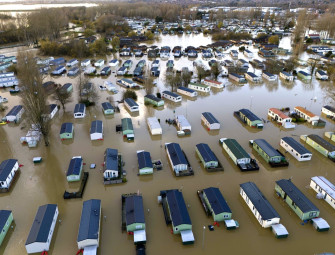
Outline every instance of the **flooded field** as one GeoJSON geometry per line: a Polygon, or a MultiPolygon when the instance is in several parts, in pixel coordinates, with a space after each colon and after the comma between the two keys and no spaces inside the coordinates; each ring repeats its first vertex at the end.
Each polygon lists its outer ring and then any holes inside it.
{"type": "MultiPolygon", "coordinates": [[[[122,104],[118,104],[121,111],[110,118],[106,118],[101,112],[101,103],[112,95],[115,106],[121,98],[124,88],[118,87],[120,93],[113,95],[105,91],[99,91],[100,98],[94,107],[87,109],[87,115],[84,120],[73,119],[73,111],[77,98],[76,80],[66,77],[52,78],[58,83],[70,82],[74,84],[73,102],[67,105],[65,114],[61,109],[52,121],[52,129],[49,147],[45,147],[42,141],[35,150],[20,144],[20,137],[26,134],[25,124],[0,126],[0,161],[16,157],[23,166],[17,180],[9,193],[0,194],[0,209],[12,210],[15,221],[15,227],[9,231],[0,249],[0,254],[27,254],[24,245],[37,210],[38,206],[48,203],[58,203],[60,222],[57,223],[49,254],[58,255],[77,254],[77,237],[83,200],[95,198],[102,200],[102,215],[99,254],[135,254],[135,248],[132,237],[121,231],[121,194],[125,193],[140,192],[143,196],[147,236],[147,254],[274,254],[315,254],[323,252],[335,252],[333,241],[335,237],[335,211],[326,202],[316,199],[316,193],[309,188],[310,177],[318,175],[322,175],[335,183],[335,164],[306,145],[313,154],[312,160],[307,162],[299,162],[290,155],[286,154],[290,164],[288,168],[272,168],[254,152],[248,143],[250,139],[263,138],[278,149],[281,137],[292,136],[298,140],[300,135],[313,133],[324,137],[324,131],[334,131],[335,123],[328,120],[325,128],[313,128],[306,124],[300,124],[293,130],[285,130],[272,122],[266,122],[262,131],[247,128],[233,116],[233,112],[242,108],[248,108],[261,118],[267,120],[267,109],[271,107],[294,107],[299,105],[305,107],[317,115],[321,115],[321,107],[326,104],[335,104],[331,97],[335,91],[333,83],[313,81],[307,84],[297,79],[293,84],[287,84],[280,81],[273,83],[249,84],[239,86],[222,79],[226,86],[223,90],[212,90],[208,95],[202,94],[195,100],[190,100],[184,97],[182,103],[176,104],[165,101],[164,109],[156,109],[150,106],[145,106],[143,100],[144,90],[137,91],[140,114],[136,116],[129,113],[122,104]],[[275,181],[282,178],[291,178],[298,188],[320,209],[322,218],[326,219],[331,227],[329,232],[319,233],[309,224],[303,225],[301,221],[285,203],[278,198],[274,190],[275,181]],[[171,235],[170,226],[166,226],[162,208],[156,200],[161,189],[181,189],[192,221],[195,240],[194,245],[182,246],[180,235],[171,235]],[[277,240],[269,229],[262,228],[239,195],[239,184],[248,181],[255,182],[279,214],[290,235],[287,239],[277,240]],[[212,218],[207,218],[197,196],[197,190],[211,186],[218,187],[232,209],[233,217],[240,225],[239,229],[228,231],[222,225],[211,233],[206,226],[213,223],[212,218]],[[107,147],[118,149],[124,158],[128,182],[124,184],[103,186],[102,167],[104,151],[107,147]],[[259,162],[260,170],[255,172],[242,173],[227,156],[218,142],[221,137],[234,138],[259,162]],[[82,156],[86,164],[83,169],[90,173],[83,199],[63,200],[64,190],[73,190],[79,188],[79,184],[68,184],[65,174],[71,158],[78,155],[82,156]],[[164,146],[165,142],[178,142],[185,152],[195,172],[194,176],[176,178],[168,163],[164,146]],[[195,145],[203,142],[209,145],[223,165],[224,172],[208,173],[202,168],[195,153],[195,145]],[[149,151],[153,159],[162,159],[164,166],[163,171],[156,171],[150,176],[138,176],[136,151],[142,149],[149,151]],[[181,138],[177,136],[175,127],[167,124],[165,120],[178,114],[184,114],[193,127],[191,136],[181,138]],[[132,117],[135,133],[135,142],[127,142],[114,130],[123,117],[132,117]],[[221,130],[213,133],[207,131],[201,123],[201,112],[210,111],[221,123],[221,130]],[[91,142],[89,136],[90,122],[95,119],[104,121],[104,140],[91,142]],[[146,118],[155,116],[161,120],[163,135],[157,138],[150,135],[146,123],[146,118]],[[62,142],[59,137],[60,126],[64,122],[74,122],[75,135],[73,140],[62,142]],[[31,159],[36,156],[43,157],[43,163],[34,165],[31,159]],[[96,169],[89,169],[90,163],[96,163],[96,169]]],[[[184,36],[164,36],[156,45],[179,45],[183,47],[205,45],[211,42],[210,37],[182,35],[184,36]]],[[[7,90],[1,90],[1,96],[9,98],[8,110],[1,113],[1,118],[15,105],[20,101],[19,96],[11,96],[7,90]]],[[[164,74],[166,62],[161,60],[161,74],[154,92],[164,91],[164,74]]],[[[175,68],[180,70],[184,66],[193,67],[192,62],[185,58],[175,61],[175,68]]],[[[101,85],[105,79],[94,77],[93,81],[96,86],[101,85]]],[[[115,83],[115,78],[113,74],[106,79],[115,83]]]]}

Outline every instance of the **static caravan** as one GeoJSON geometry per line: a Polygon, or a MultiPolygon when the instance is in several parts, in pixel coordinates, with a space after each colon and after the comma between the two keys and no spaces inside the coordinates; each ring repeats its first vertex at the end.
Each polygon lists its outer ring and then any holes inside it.
{"type": "Polygon", "coordinates": [[[311,74],[307,73],[304,71],[298,71],[297,74],[298,77],[304,80],[311,80],[312,78],[311,74]]]}
{"type": "Polygon", "coordinates": [[[329,180],[322,176],[316,176],[311,178],[310,186],[316,193],[317,191],[317,197],[320,198],[324,199],[325,201],[335,209],[335,188],[334,184],[329,181],[329,180]]]}
{"type": "Polygon", "coordinates": [[[306,120],[306,121],[314,126],[320,126],[320,124],[326,123],[322,121],[321,123],[320,122],[320,117],[314,114],[303,107],[299,106],[296,106],[294,109],[295,113],[300,117],[306,120]]]}
{"type": "Polygon", "coordinates": [[[72,158],[69,164],[69,165],[66,176],[67,176],[67,181],[70,182],[80,181],[82,173],[83,167],[83,160],[81,156],[76,156],[72,158]]]}
{"type": "Polygon", "coordinates": [[[317,79],[325,81],[329,79],[329,77],[326,72],[326,71],[321,70],[317,70],[315,75],[317,79]]]}
{"type": "Polygon", "coordinates": [[[282,70],[279,74],[279,77],[285,80],[285,81],[292,82],[293,82],[294,78],[295,77],[291,74],[287,72],[283,71],[282,70]]]}
{"type": "Polygon", "coordinates": [[[277,80],[277,76],[268,72],[264,71],[262,74],[262,76],[265,80],[270,81],[270,82],[275,81],[277,80]]]}
{"type": "Polygon", "coordinates": [[[283,179],[276,181],[275,190],[276,192],[298,216],[302,221],[310,220],[319,216],[320,212],[318,208],[295,186],[290,179],[283,179]]]}
{"type": "Polygon", "coordinates": [[[177,88],[177,92],[184,95],[191,97],[197,97],[198,93],[194,90],[193,89],[181,86],[177,88]]]}
{"type": "Polygon", "coordinates": [[[143,73],[143,67],[137,66],[134,71],[134,73],[133,71],[134,76],[141,76],[143,73]]]}
{"type": "Polygon", "coordinates": [[[110,104],[112,103],[107,102],[103,102],[102,105],[102,110],[105,116],[106,115],[113,115],[114,113],[114,107],[110,104]]]}
{"type": "Polygon", "coordinates": [[[51,119],[53,118],[58,111],[58,107],[57,104],[51,104],[47,107],[48,109],[48,118],[51,119]]]}
{"type": "Polygon", "coordinates": [[[152,67],[159,67],[160,65],[160,61],[158,60],[154,60],[152,63],[152,67]]]}
{"type": "Polygon", "coordinates": [[[308,150],[301,144],[291,137],[283,137],[280,142],[280,145],[295,158],[299,161],[306,161],[311,160],[312,156],[312,153],[308,150]]]}
{"type": "Polygon", "coordinates": [[[263,228],[268,228],[275,224],[280,224],[280,216],[263,194],[258,188],[255,183],[251,182],[247,182],[240,185],[240,194],[255,217],[259,223],[263,228]]]}
{"type": "Polygon", "coordinates": [[[85,104],[83,104],[79,103],[81,104],[76,104],[74,110],[74,118],[84,118],[86,114],[86,108],[85,104]]]}
{"type": "Polygon", "coordinates": [[[96,121],[92,121],[90,131],[90,139],[93,140],[103,140],[103,122],[100,120],[94,120],[96,121]]]}
{"type": "Polygon", "coordinates": [[[164,106],[164,100],[162,100],[162,99],[155,96],[151,94],[149,94],[144,96],[144,103],[147,104],[151,104],[156,107],[159,107],[164,106]]]}
{"type": "Polygon", "coordinates": [[[16,86],[20,83],[19,82],[17,79],[13,79],[13,80],[0,81],[0,88],[4,88],[9,87],[16,86]]]}
{"type": "Polygon", "coordinates": [[[131,112],[139,112],[139,105],[131,98],[126,98],[124,101],[124,103],[127,109],[131,112]]]}
{"type": "Polygon", "coordinates": [[[74,67],[75,66],[80,62],[76,59],[72,59],[68,61],[66,65],[68,67],[74,67]]]}
{"type": "Polygon", "coordinates": [[[8,191],[10,187],[13,182],[16,175],[19,170],[19,165],[18,160],[14,159],[9,159],[2,161],[0,165],[0,191],[8,191]]]}
{"type": "Polygon", "coordinates": [[[229,73],[228,78],[236,82],[241,83],[247,83],[247,81],[244,76],[234,73],[229,73]]]}
{"type": "Polygon", "coordinates": [[[222,137],[219,141],[223,148],[236,165],[240,168],[241,171],[246,171],[259,170],[259,167],[255,159],[252,159],[250,156],[243,148],[235,139],[223,138],[222,137]]]}
{"type": "Polygon", "coordinates": [[[102,59],[97,60],[94,64],[94,66],[100,68],[104,65],[105,61],[102,59]]]}
{"type": "Polygon", "coordinates": [[[176,124],[179,131],[191,132],[191,126],[190,124],[184,115],[177,115],[175,121],[176,119],[176,124]]]}
{"type": "Polygon", "coordinates": [[[300,137],[308,144],[323,155],[328,158],[335,162],[335,146],[322,138],[320,136],[313,134],[312,135],[302,136],[300,137]]]}
{"type": "Polygon", "coordinates": [[[96,73],[96,68],[91,66],[90,66],[86,68],[84,72],[84,74],[88,75],[96,73]]]}
{"type": "Polygon", "coordinates": [[[111,74],[111,70],[109,66],[107,66],[103,68],[100,73],[102,76],[107,76],[111,74]]]}
{"type": "Polygon", "coordinates": [[[126,229],[127,233],[132,234],[134,237],[134,243],[137,244],[144,243],[146,242],[145,221],[143,203],[143,199],[141,195],[127,195],[124,199],[125,221],[126,229]]]}
{"type": "Polygon", "coordinates": [[[172,167],[174,172],[175,172],[176,176],[179,176],[181,172],[189,170],[188,169],[188,162],[179,144],[177,143],[166,143],[165,146],[167,153],[169,161],[172,167]]]}
{"type": "Polygon", "coordinates": [[[114,60],[109,61],[109,66],[112,67],[117,67],[119,65],[119,61],[116,59],[112,59],[114,60]]]}
{"type": "Polygon", "coordinates": [[[208,130],[219,130],[220,128],[220,122],[214,117],[212,113],[208,112],[203,112],[201,116],[201,119],[208,130]]]}
{"type": "Polygon", "coordinates": [[[100,230],[101,218],[101,200],[97,199],[92,199],[83,202],[83,206],[81,216],[78,235],[77,239],[78,249],[83,249],[85,254],[96,255],[97,248],[99,247],[100,230]]]}
{"type": "Polygon", "coordinates": [[[10,228],[13,221],[13,216],[12,211],[8,210],[0,210],[0,247],[9,229],[10,228]]]}
{"type": "Polygon", "coordinates": [[[218,88],[219,89],[224,87],[223,83],[221,82],[212,80],[204,79],[203,83],[207,86],[212,87],[218,88]]]}
{"type": "Polygon", "coordinates": [[[242,59],[238,59],[237,63],[240,67],[245,69],[249,68],[249,64],[246,60],[242,59]]]}
{"type": "Polygon", "coordinates": [[[159,67],[152,67],[150,70],[151,75],[157,77],[159,77],[160,73],[160,71],[159,67]]]}
{"type": "Polygon", "coordinates": [[[181,102],[182,100],[182,96],[179,95],[175,93],[168,91],[163,91],[162,94],[162,98],[165,98],[171,101],[176,102],[181,102]]]}
{"type": "Polygon", "coordinates": [[[261,49],[258,51],[258,55],[265,58],[275,57],[275,55],[272,51],[263,49],[261,49]]]}
{"type": "Polygon", "coordinates": [[[237,58],[238,56],[238,51],[236,50],[232,50],[231,49],[230,54],[232,58],[237,58]]]}
{"type": "Polygon", "coordinates": [[[116,81],[122,86],[128,88],[133,88],[138,86],[137,83],[129,79],[123,78],[123,79],[116,81]]]}
{"type": "Polygon", "coordinates": [[[57,65],[65,64],[66,60],[62,57],[55,59],[50,61],[50,65],[59,66],[57,65]]]}
{"type": "Polygon", "coordinates": [[[69,76],[74,76],[78,74],[80,70],[79,67],[74,67],[70,69],[67,74],[69,76]]]}
{"type": "Polygon", "coordinates": [[[251,72],[247,72],[246,74],[245,72],[245,78],[250,81],[256,83],[261,82],[261,78],[255,74],[251,72]]]}
{"type": "Polygon", "coordinates": [[[142,150],[141,151],[137,151],[137,157],[138,161],[139,173],[141,175],[153,174],[153,166],[150,154],[149,152],[142,150]]]}
{"type": "Polygon", "coordinates": [[[73,91],[73,85],[70,83],[65,83],[61,88],[62,92],[64,92],[69,93],[73,91]]]}
{"type": "Polygon", "coordinates": [[[197,83],[189,83],[188,88],[198,91],[208,93],[210,92],[210,88],[209,86],[197,83]]]}
{"type": "Polygon", "coordinates": [[[266,140],[262,139],[255,139],[257,140],[253,140],[253,149],[258,152],[258,153],[266,162],[270,164],[271,167],[276,167],[287,166],[290,164],[289,163],[284,156],[284,155],[277,150],[272,147],[266,140]]]}
{"type": "Polygon", "coordinates": [[[133,61],[131,60],[126,60],[123,65],[123,67],[125,67],[129,70],[132,66],[133,65],[133,61]]]}
{"type": "Polygon", "coordinates": [[[150,131],[151,135],[161,135],[162,133],[162,129],[160,124],[156,117],[149,117],[151,118],[147,118],[147,121],[148,127],[150,131]]]}
{"type": "Polygon", "coordinates": [[[327,117],[328,118],[335,119],[335,107],[334,107],[327,105],[325,106],[323,106],[321,110],[323,114],[324,113],[327,117]]]}
{"type": "Polygon", "coordinates": [[[270,108],[268,111],[268,115],[271,119],[275,121],[281,125],[285,128],[295,128],[295,124],[292,123],[292,118],[291,118],[278,109],[276,108],[270,108]]]}
{"type": "Polygon", "coordinates": [[[64,123],[61,125],[60,134],[60,139],[64,140],[65,139],[72,139],[73,137],[74,132],[74,128],[72,123],[64,123]]]}
{"type": "Polygon", "coordinates": [[[134,140],[134,131],[132,122],[131,118],[123,118],[122,120],[121,118],[122,124],[122,130],[123,136],[127,138],[129,140],[134,140]]]}
{"type": "Polygon", "coordinates": [[[230,220],[232,217],[232,212],[230,208],[219,189],[215,187],[208,187],[210,188],[203,189],[202,194],[203,194],[204,202],[206,203],[207,207],[210,211],[213,218],[214,222],[221,222],[226,220],[230,220]]]}
{"type": "Polygon", "coordinates": [[[238,111],[233,113],[242,121],[242,122],[253,128],[257,128],[262,129],[264,125],[263,126],[263,121],[257,116],[254,113],[247,109],[241,109],[238,111]]]}
{"type": "Polygon", "coordinates": [[[196,152],[202,164],[205,169],[212,168],[216,168],[219,166],[219,162],[217,158],[213,152],[208,145],[209,144],[200,143],[196,145],[196,152]]]}
{"type": "Polygon", "coordinates": [[[227,67],[233,67],[234,65],[234,63],[228,59],[226,59],[222,61],[222,64],[227,67]]]}
{"type": "Polygon", "coordinates": [[[105,151],[104,158],[103,170],[104,174],[104,179],[113,179],[117,178],[121,175],[120,170],[119,163],[119,159],[118,150],[116,149],[107,148],[105,151]]]}
{"type": "Polygon", "coordinates": [[[81,66],[84,67],[88,67],[91,63],[92,62],[88,59],[85,59],[87,60],[83,60],[81,63],[81,66]]]}
{"type": "Polygon", "coordinates": [[[31,228],[27,239],[25,244],[26,250],[28,254],[34,253],[38,253],[46,251],[49,251],[49,249],[57,219],[59,213],[58,210],[58,206],[55,204],[45,204],[47,205],[40,206],[37,212],[31,228]]]}
{"type": "Polygon", "coordinates": [[[253,57],[253,54],[250,50],[246,49],[245,48],[244,52],[243,52],[246,57],[251,58],[253,57]]]}
{"type": "Polygon", "coordinates": [[[16,105],[9,111],[5,117],[7,122],[13,122],[18,123],[21,119],[24,112],[24,109],[22,105],[16,105]]]}
{"type": "Polygon", "coordinates": [[[164,214],[168,216],[169,220],[166,224],[172,224],[172,230],[173,234],[181,234],[183,244],[187,244],[194,243],[194,236],[192,230],[192,225],[182,193],[176,189],[172,190],[166,190],[160,191],[160,196],[159,198],[162,202],[164,214]]]}

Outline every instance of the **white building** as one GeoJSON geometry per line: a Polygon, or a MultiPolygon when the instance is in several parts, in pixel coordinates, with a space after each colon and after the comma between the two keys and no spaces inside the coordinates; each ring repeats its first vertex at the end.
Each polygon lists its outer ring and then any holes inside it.
{"type": "Polygon", "coordinates": [[[58,111],[58,107],[57,104],[51,104],[47,107],[49,107],[49,112],[48,116],[51,120],[53,118],[58,111]]]}
{"type": "Polygon", "coordinates": [[[177,126],[180,131],[186,131],[184,130],[191,131],[191,126],[187,119],[186,119],[184,115],[177,115],[176,118],[176,122],[177,126]]]}
{"type": "Polygon", "coordinates": [[[85,60],[84,59],[81,63],[81,66],[84,67],[86,67],[90,65],[91,63],[92,62],[88,59],[85,60]]]}
{"type": "Polygon", "coordinates": [[[324,113],[327,117],[330,117],[335,118],[335,107],[327,105],[325,106],[323,106],[321,110],[323,114],[324,113]]]}
{"type": "Polygon", "coordinates": [[[149,117],[151,118],[147,118],[147,124],[150,131],[151,135],[161,135],[162,133],[162,129],[160,124],[156,117],[149,117]]]}
{"type": "Polygon", "coordinates": [[[104,65],[105,61],[102,59],[97,60],[94,64],[94,66],[100,68],[104,65]]]}
{"type": "Polygon", "coordinates": [[[103,140],[103,122],[100,120],[94,120],[96,121],[92,121],[90,131],[90,139],[93,140],[103,140]]]}
{"type": "Polygon", "coordinates": [[[279,75],[280,77],[281,78],[289,82],[292,82],[294,80],[294,76],[291,74],[287,72],[283,71],[281,71],[279,75]]]}
{"type": "Polygon", "coordinates": [[[163,91],[162,94],[162,98],[165,98],[171,101],[176,102],[181,102],[182,100],[182,96],[179,95],[175,93],[168,91],[163,91]]]}
{"type": "Polygon", "coordinates": [[[250,81],[253,82],[257,83],[261,81],[261,78],[255,74],[251,72],[247,72],[246,74],[245,72],[245,78],[250,81]]]}
{"type": "Polygon", "coordinates": [[[167,153],[169,161],[176,175],[178,176],[180,172],[182,172],[188,170],[188,163],[182,150],[179,144],[175,143],[166,143],[165,146],[167,153]]]}
{"type": "Polygon", "coordinates": [[[127,98],[124,100],[124,104],[127,109],[131,112],[139,112],[139,105],[131,98],[127,98]]]}
{"type": "Polygon", "coordinates": [[[110,67],[117,67],[119,65],[119,61],[116,59],[114,59],[110,61],[109,64],[110,67]]]}
{"type": "Polygon", "coordinates": [[[268,72],[265,72],[265,70],[262,74],[262,76],[265,80],[270,81],[275,81],[277,80],[277,76],[268,72]]]}
{"type": "Polygon", "coordinates": [[[252,58],[253,56],[253,54],[250,50],[246,49],[244,51],[244,55],[249,58],[252,58]]]}
{"type": "Polygon", "coordinates": [[[177,92],[184,95],[191,97],[197,97],[198,93],[192,89],[180,86],[180,87],[177,88],[177,92]]]}
{"type": "Polygon", "coordinates": [[[208,86],[217,88],[219,89],[224,87],[222,82],[211,80],[205,79],[203,82],[204,84],[208,86]]]}
{"type": "Polygon", "coordinates": [[[208,93],[210,92],[210,87],[206,85],[195,83],[189,83],[188,88],[198,91],[208,93]]]}
{"type": "Polygon", "coordinates": [[[45,204],[47,205],[40,206],[38,210],[34,220],[27,239],[25,244],[26,250],[28,254],[41,252],[45,251],[49,251],[49,249],[57,219],[59,213],[58,208],[56,204],[45,204]]]}
{"type": "Polygon", "coordinates": [[[295,128],[295,124],[292,123],[292,118],[291,118],[278,109],[276,108],[270,108],[268,111],[268,115],[271,119],[275,121],[281,125],[285,128],[295,128]]]}
{"type": "Polygon", "coordinates": [[[75,66],[80,62],[76,59],[72,59],[68,61],[66,65],[68,67],[74,67],[75,66]]]}
{"type": "Polygon", "coordinates": [[[4,160],[0,165],[0,189],[4,189],[7,190],[9,189],[16,174],[16,173],[19,169],[19,165],[17,160],[15,159],[7,159],[9,160],[4,160]]]}
{"type": "Polygon", "coordinates": [[[5,117],[7,122],[13,122],[18,123],[21,119],[22,116],[24,112],[24,109],[22,105],[16,105],[9,111],[5,117]]]}
{"type": "Polygon", "coordinates": [[[320,118],[320,117],[309,111],[303,107],[299,106],[298,106],[294,108],[295,113],[300,117],[306,120],[307,122],[313,124],[311,125],[315,125],[319,122],[320,118]]]}
{"type": "Polygon", "coordinates": [[[328,80],[329,78],[329,77],[325,71],[321,70],[317,70],[315,76],[316,74],[316,78],[320,80],[328,80]]]}
{"type": "Polygon", "coordinates": [[[208,130],[219,130],[220,128],[220,124],[218,120],[214,117],[212,113],[208,112],[203,112],[201,116],[201,119],[208,130]]]}
{"type": "Polygon", "coordinates": [[[328,180],[325,177],[321,176],[316,176],[311,178],[310,187],[319,194],[316,197],[324,199],[327,203],[335,209],[335,186],[328,180]]]}
{"type": "Polygon", "coordinates": [[[311,160],[312,156],[312,153],[308,150],[301,144],[291,137],[283,137],[280,141],[280,145],[289,153],[295,158],[299,161],[306,161],[311,160]]]}
{"type": "Polygon", "coordinates": [[[74,110],[74,118],[84,118],[86,114],[86,108],[85,104],[83,104],[79,103],[81,104],[76,104],[74,110]]]}

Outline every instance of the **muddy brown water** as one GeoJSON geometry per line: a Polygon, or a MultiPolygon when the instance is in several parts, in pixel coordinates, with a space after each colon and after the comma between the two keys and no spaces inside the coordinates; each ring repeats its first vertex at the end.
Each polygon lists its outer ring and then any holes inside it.
{"type": "MultiPolygon", "coordinates": [[[[53,237],[49,254],[57,255],[72,255],[77,253],[77,237],[83,200],[93,199],[102,199],[102,214],[100,244],[97,254],[135,254],[135,248],[132,237],[121,231],[121,193],[140,192],[143,196],[147,236],[147,254],[280,254],[315,254],[323,252],[335,252],[333,241],[335,236],[335,210],[326,202],[316,199],[316,193],[308,188],[311,176],[323,175],[335,184],[335,164],[307,146],[314,153],[310,162],[297,162],[291,155],[287,155],[290,165],[286,168],[270,168],[252,149],[247,142],[251,139],[264,138],[277,149],[281,137],[292,136],[298,140],[300,135],[316,133],[323,137],[325,131],[334,131],[334,122],[327,121],[326,128],[313,128],[306,124],[300,124],[293,130],[285,130],[272,122],[265,123],[264,129],[260,131],[245,127],[240,121],[233,116],[233,112],[241,108],[248,108],[261,118],[267,120],[267,109],[271,107],[292,107],[300,105],[319,115],[324,104],[334,103],[325,91],[334,90],[334,84],[327,82],[320,82],[313,79],[311,83],[305,84],[297,79],[292,86],[279,81],[274,83],[250,84],[239,86],[223,81],[228,85],[222,90],[213,90],[207,95],[202,94],[195,100],[189,100],[185,97],[181,103],[175,104],[166,101],[163,110],[144,105],[143,98],[145,90],[138,91],[140,110],[140,115],[132,117],[135,133],[135,142],[125,142],[121,134],[115,133],[115,126],[121,123],[121,118],[132,116],[120,103],[121,112],[108,119],[101,112],[101,104],[111,95],[115,103],[121,96],[123,88],[117,87],[120,91],[116,96],[104,91],[99,91],[100,98],[95,107],[88,108],[86,119],[76,121],[73,117],[73,109],[77,99],[77,87],[74,88],[74,101],[68,104],[65,114],[61,109],[53,120],[49,147],[45,147],[42,141],[34,150],[22,145],[18,139],[26,133],[25,124],[0,126],[0,161],[16,157],[23,166],[17,179],[10,192],[5,194],[0,194],[0,208],[12,210],[15,221],[14,229],[10,229],[0,249],[0,254],[27,254],[24,245],[37,210],[38,206],[48,203],[58,203],[60,215],[53,237]],[[309,224],[302,225],[300,220],[274,192],[275,181],[282,178],[291,178],[296,185],[321,211],[320,216],[327,220],[331,227],[329,232],[319,233],[309,224]],[[281,223],[285,225],[290,234],[288,239],[277,240],[269,229],[263,229],[256,220],[239,195],[239,183],[254,181],[281,216],[281,223]],[[157,200],[160,191],[165,189],[181,189],[188,208],[196,241],[193,245],[183,246],[179,235],[171,235],[170,226],[166,226],[162,209],[157,200]],[[222,225],[211,233],[206,226],[213,223],[213,219],[207,217],[196,194],[197,190],[211,186],[219,187],[232,210],[234,219],[240,223],[240,229],[228,231],[222,225]],[[124,158],[128,182],[124,184],[107,186],[103,185],[101,167],[104,151],[108,147],[118,149],[124,158]],[[235,166],[219,145],[218,140],[222,137],[234,138],[259,161],[260,171],[243,173],[235,166]],[[79,184],[68,184],[65,175],[70,159],[78,154],[82,156],[86,164],[83,169],[90,173],[83,199],[63,200],[64,189],[73,190],[78,188],[79,184]],[[178,142],[185,152],[195,172],[195,176],[175,178],[168,163],[164,146],[165,142],[178,142]],[[202,142],[208,143],[225,168],[223,172],[208,173],[200,165],[195,153],[195,145],[202,142]],[[162,159],[165,168],[149,176],[138,176],[136,151],[142,149],[149,151],[153,159],[162,159]],[[188,137],[179,138],[176,134],[176,128],[165,123],[165,119],[172,118],[177,114],[184,114],[192,125],[192,134],[188,137]],[[219,132],[208,132],[201,123],[200,118],[203,111],[210,111],[222,124],[219,132]],[[92,142],[89,137],[90,122],[96,119],[102,120],[104,125],[104,140],[92,142]],[[164,135],[158,138],[150,136],[145,119],[152,116],[160,117],[164,135]],[[75,134],[73,140],[63,142],[58,138],[61,124],[68,121],[74,123],[75,134]],[[43,163],[34,165],[31,159],[36,156],[43,156],[43,163]],[[96,163],[96,169],[89,169],[90,163],[96,163]]],[[[2,90],[1,95],[9,99],[8,110],[0,114],[5,115],[11,107],[19,103],[19,96],[10,94],[7,90],[2,90]]],[[[193,65],[186,57],[176,61],[176,66],[193,65]]],[[[75,80],[66,77],[52,78],[62,84],[69,81],[75,84],[75,80]]],[[[164,89],[163,75],[160,76],[155,92],[164,89]]],[[[94,78],[93,82],[100,86],[105,79],[94,78]]],[[[179,37],[177,44],[184,46],[183,41],[187,36],[179,37]]],[[[161,61],[162,72],[164,72],[166,61],[161,61]]],[[[116,81],[113,73],[107,80],[116,81]]]]}

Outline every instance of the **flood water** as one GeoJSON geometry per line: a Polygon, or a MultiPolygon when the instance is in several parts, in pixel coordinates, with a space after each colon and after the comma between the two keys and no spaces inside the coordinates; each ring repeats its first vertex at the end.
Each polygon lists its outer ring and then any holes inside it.
{"type": "MultiPolygon", "coordinates": [[[[15,221],[15,227],[9,231],[0,249],[0,254],[27,254],[24,245],[37,210],[38,206],[48,203],[58,203],[60,222],[57,223],[49,254],[57,255],[74,255],[77,251],[77,237],[83,201],[94,198],[102,200],[102,214],[100,244],[97,254],[135,254],[135,248],[132,237],[121,231],[121,194],[125,193],[140,192],[143,196],[147,236],[147,254],[289,254],[317,254],[323,252],[335,252],[333,241],[335,237],[335,211],[326,202],[316,199],[316,193],[309,188],[310,177],[318,175],[323,175],[335,184],[335,164],[311,148],[306,146],[313,154],[312,160],[300,163],[290,155],[286,154],[290,164],[287,168],[270,168],[251,148],[247,142],[251,139],[263,138],[278,149],[280,139],[285,136],[292,136],[299,141],[299,135],[316,133],[323,137],[325,131],[334,131],[335,125],[328,120],[325,128],[313,128],[306,124],[300,124],[293,130],[285,130],[272,122],[265,123],[264,129],[260,131],[245,127],[233,116],[233,112],[242,108],[248,108],[261,118],[267,120],[267,109],[271,107],[288,107],[303,106],[319,116],[323,105],[335,103],[329,96],[335,91],[332,83],[315,81],[314,76],[312,82],[306,84],[297,79],[292,85],[280,81],[273,83],[249,84],[239,86],[223,80],[226,86],[223,90],[213,90],[207,95],[199,95],[196,100],[183,99],[182,103],[176,104],[165,101],[164,109],[156,109],[150,106],[145,106],[143,100],[144,90],[137,91],[140,114],[133,117],[124,107],[122,103],[118,105],[121,111],[110,118],[106,118],[101,112],[101,103],[112,95],[114,103],[121,99],[123,88],[118,87],[120,93],[113,95],[105,91],[99,91],[100,98],[95,107],[87,108],[87,116],[82,120],[73,119],[73,111],[77,98],[77,87],[74,85],[73,102],[66,105],[66,113],[60,110],[53,120],[49,148],[41,142],[37,148],[31,149],[20,144],[19,138],[27,133],[26,124],[0,126],[0,161],[16,157],[23,166],[20,174],[10,192],[0,195],[0,209],[12,210],[15,221]],[[319,233],[309,224],[302,225],[298,217],[274,192],[275,181],[283,178],[292,178],[294,183],[321,211],[320,216],[327,220],[331,228],[329,232],[319,233]],[[166,226],[162,208],[157,201],[160,190],[181,188],[193,226],[193,231],[196,239],[193,245],[183,246],[179,235],[170,234],[171,226],[166,226]],[[285,225],[290,234],[287,239],[276,239],[270,229],[263,229],[239,195],[239,184],[250,181],[254,181],[282,218],[281,223],[285,225]],[[213,223],[213,219],[207,217],[197,196],[197,190],[211,186],[219,187],[232,210],[234,219],[239,222],[240,228],[229,231],[222,225],[211,233],[206,226],[213,223]],[[107,147],[118,149],[124,158],[128,182],[124,184],[103,186],[102,167],[104,151],[107,147]],[[219,145],[218,140],[223,137],[234,138],[259,162],[260,170],[255,172],[243,173],[236,167],[219,145]],[[71,157],[82,155],[86,164],[83,169],[90,173],[83,199],[63,200],[64,190],[76,190],[80,184],[68,184],[65,176],[71,157]],[[195,172],[195,176],[183,177],[175,177],[168,163],[164,146],[165,142],[178,142],[185,152],[195,172]],[[224,172],[208,173],[202,168],[195,153],[195,146],[199,143],[207,143],[224,166],[224,172]],[[153,159],[162,159],[165,168],[149,176],[138,176],[136,151],[141,149],[149,151],[153,159]],[[172,118],[178,114],[184,114],[192,125],[192,134],[188,137],[177,137],[176,128],[165,123],[165,119],[172,118]],[[125,117],[132,117],[135,132],[135,141],[130,143],[123,140],[122,135],[115,132],[115,127],[125,117]],[[210,111],[221,123],[220,131],[212,133],[207,131],[201,123],[201,112],[210,111]],[[91,142],[89,136],[90,122],[95,119],[102,120],[104,125],[104,140],[91,142]],[[160,138],[150,136],[145,119],[154,115],[161,120],[163,134],[160,138]],[[59,138],[60,125],[64,122],[73,122],[75,131],[74,140],[62,142],[59,138]],[[36,156],[42,156],[44,161],[40,164],[34,165],[31,160],[36,156]],[[90,163],[96,163],[96,169],[89,169],[90,163]]],[[[156,45],[180,45],[184,47],[210,44],[210,37],[182,35],[184,36],[163,36],[156,45]]],[[[17,95],[11,96],[7,90],[1,90],[1,96],[9,98],[8,109],[0,114],[2,118],[15,105],[20,101],[17,95]]],[[[161,74],[154,92],[165,90],[164,75],[166,61],[161,60],[161,74]]],[[[180,69],[184,66],[192,67],[192,62],[185,58],[175,61],[175,68],[180,69]]],[[[58,83],[72,82],[76,86],[76,79],[65,77],[53,78],[58,83]]],[[[101,85],[105,79],[94,77],[93,81],[96,86],[101,85]]],[[[114,73],[107,80],[115,82],[114,73]]]]}

